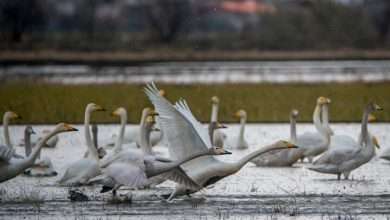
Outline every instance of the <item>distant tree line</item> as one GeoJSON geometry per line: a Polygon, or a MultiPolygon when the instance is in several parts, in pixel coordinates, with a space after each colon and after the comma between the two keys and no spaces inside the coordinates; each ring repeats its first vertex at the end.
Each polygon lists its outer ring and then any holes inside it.
{"type": "MultiPolygon", "coordinates": [[[[310,49],[366,48],[390,48],[389,30],[390,26],[390,1],[382,0],[372,0],[362,4],[345,5],[329,0],[318,1],[312,0],[298,0],[286,5],[281,1],[275,0],[276,13],[266,14],[261,13],[248,15],[242,14],[231,15],[236,19],[244,21],[249,18],[254,22],[244,23],[243,28],[238,31],[221,28],[216,28],[227,13],[200,9],[200,1],[188,0],[144,0],[132,5],[127,5],[120,0],[113,1],[101,0],[70,0],[74,5],[72,17],[59,16],[55,7],[58,2],[54,0],[1,0],[0,5],[0,48],[12,49],[57,48],[75,50],[114,50],[118,49],[137,50],[142,50],[158,46],[168,46],[174,48],[209,49],[252,49],[287,50],[310,49]],[[98,8],[104,5],[117,4],[119,9],[112,20],[103,20],[98,17],[98,8]]],[[[109,12],[114,10],[108,7],[109,12]]]]}

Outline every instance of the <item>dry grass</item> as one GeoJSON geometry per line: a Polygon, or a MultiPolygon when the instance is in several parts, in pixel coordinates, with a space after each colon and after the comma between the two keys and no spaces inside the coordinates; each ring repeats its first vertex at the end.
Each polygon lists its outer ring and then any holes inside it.
{"type": "MultiPolygon", "coordinates": [[[[232,116],[237,109],[247,109],[249,122],[276,122],[287,121],[289,112],[293,108],[300,110],[300,121],[310,121],[316,98],[320,96],[329,96],[332,100],[330,111],[332,121],[359,121],[365,104],[372,100],[384,107],[385,111],[376,115],[379,121],[390,121],[390,105],[390,83],[373,84],[354,83],[356,84],[339,84],[333,85],[327,84],[315,85],[297,84],[283,85],[263,84],[253,85],[239,84],[217,85],[213,86],[207,85],[157,85],[167,91],[168,100],[177,100],[180,96],[187,100],[195,115],[202,121],[208,121],[210,117],[210,97],[214,95],[219,96],[221,101],[220,110],[220,121],[231,122],[237,121],[232,116]]],[[[0,114],[9,109],[19,113],[23,118],[19,123],[56,123],[60,121],[65,121],[73,123],[79,123],[83,121],[84,108],[87,103],[94,102],[112,110],[119,106],[128,108],[130,122],[138,122],[142,107],[151,106],[143,92],[143,85],[112,84],[108,85],[63,85],[23,83],[3,84],[0,88],[0,100],[2,104],[0,108],[0,114]]],[[[113,122],[118,120],[109,116],[109,112],[105,113],[100,113],[93,114],[93,120],[104,123],[113,122]]]]}

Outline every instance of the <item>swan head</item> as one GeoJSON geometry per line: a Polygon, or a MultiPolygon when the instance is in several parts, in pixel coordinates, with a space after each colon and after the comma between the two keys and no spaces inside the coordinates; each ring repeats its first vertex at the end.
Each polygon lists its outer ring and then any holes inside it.
{"type": "Polygon", "coordinates": [[[209,153],[212,155],[223,155],[232,154],[231,152],[226,150],[222,147],[215,147],[217,146],[213,147],[209,149],[209,153]]]}
{"type": "Polygon", "coordinates": [[[159,91],[159,95],[163,97],[167,96],[166,95],[166,94],[165,90],[161,89],[159,91]]]}
{"type": "Polygon", "coordinates": [[[317,104],[320,105],[330,104],[331,102],[332,101],[328,98],[323,96],[321,96],[317,98],[317,104]]]}
{"type": "Polygon", "coordinates": [[[86,109],[88,112],[99,111],[105,111],[105,109],[99,105],[98,105],[94,103],[89,103],[86,108],[86,109]]]}
{"type": "Polygon", "coordinates": [[[380,149],[380,146],[378,141],[376,137],[374,136],[372,136],[372,142],[377,149],[380,149]]]}
{"type": "Polygon", "coordinates": [[[368,122],[375,122],[377,119],[373,114],[369,114],[368,117],[368,122]]]}
{"type": "Polygon", "coordinates": [[[369,112],[381,111],[384,109],[377,104],[373,102],[371,102],[366,106],[368,107],[366,107],[369,112]]]}
{"type": "Polygon", "coordinates": [[[148,130],[153,131],[159,131],[161,130],[155,127],[156,120],[155,122],[155,117],[151,115],[150,115],[148,116],[147,116],[145,125],[148,130]]]}
{"type": "Polygon", "coordinates": [[[54,130],[56,133],[65,132],[77,131],[79,130],[66,123],[60,123],[58,124],[57,124],[55,128],[54,129],[54,130]]]}
{"type": "Polygon", "coordinates": [[[104,158],[104,157],[107,153],[107,152],[103,147],[99,147],[98,149],[97,147],[98,157],[100,159],[104,158]]]}
{"type": "Polygon", "coordinates": [[[245,110],[241,109],[242,110],[238,110],[234,115],[235,117],[241,119],[242,118],[246,118],[247,116],[247,114],[245,110]]]}
{"type": "Polygon", "coordinates": [[[127,115],[127,112],[125,108],[124,107],[120,107],[118,108],[111,113],[111,116],[115,116],[120,117],[127,115]]]}
{"type": "Polygon", "coordinates": [[[16,113],[12,111],[8,111],[4,113],[4,119],[10,120],[11,119],[19,119],[23,118],[16,113]]]}
{"type": "Polygon", "coordinates": [[[292,109],[290,115],[292,118],[297,118],[299,114],[299,111],[296,109],[292,109]]]}
{"type": "Polygon", "coordinates": [[[219,98],[217,96],[213,96],[211,99],[212,104],[219,104],[219,98]]]}
{"type": "Polygon", "coordinates": [[[33,126],[26,126],[25,131],[25,133],[30,135],[35,134],[35,132],[32,127],[33,126]]]}

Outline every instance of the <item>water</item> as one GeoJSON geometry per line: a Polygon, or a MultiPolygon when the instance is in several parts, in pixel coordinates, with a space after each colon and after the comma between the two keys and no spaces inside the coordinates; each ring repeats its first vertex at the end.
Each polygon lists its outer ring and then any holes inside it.
{"type": "MultiPolygon", "coordinates": [[[[128,202],[116,203],[112,201],[110,194],[99,194],[100,187],[96,186],[81,187],[80,189],[90,197],[90,202],[70,202],[68,198],[68,188],[56,186],[55,182],[58,177],[44,178],[35,178],[20,176],[0,185],[0,219],[160,219],[282,219],[287,218],[310,219],[358,219],[372,217],[378,219],[388,219],[390,215],[390,163],[375,157],[371,162],[352,172],[352,180],[337,181],[333,175],[326,175],[310,171],[304,168],[305,164],[300,163],[291,168],[262,168],[249,164],[236,174],[223,179],[212,187],[195,194],[190,198],[185,197],[177,199],[170,203],[160,200],[159,195],[170,192],[174,183],[166,182],[155,189],[134,191],[126,189],[121,190],[120,194],[133,193],[132,203],[128,202]]],[[[233,155],[221,156],[221,160],[232,161],[236,160],[260,146],[271,143],[280,139],[287,139],[289,134],[289,124],[248,124],[246,130],[246,138],[251,148],[244,151],[235,151],[233,155]]],[[[74,133],[61,134],[59,145],[54,149],[44,149],[42,154],[51,158],[57,171],[62,174],[66,165],[79,159],[86,149],[84,142],[82,126],[76,126],[82,130],[74,133]]],[[[377,136],[382,148],[378,155],[388,148],[390,124],[370,124],[370,132],[377,136]]],[[[345,134],[356,137],[360,129],[359,124],[335,124],[331,126],[337,134],[345,134]]],[[[99,137],[102,143],[109,138],[118,129],[118,125],[99,126],[99,137]]],[[[24,126],[11,126],[12,141],[17,142],[22,137],[24,126]]],[[[309,124],[298,124],[298,134],[308,131],[314,131],[314,127],[309,124]]],[[[238,132],[239,125],[233,123],[225,132],[230,137],[238,132]]],[[[35,131],[39,132],[53,126],[34,126],[35,131]]],[[[160,146],[155,149],[163,154],[168,153],[164,147],[160,146]]],[[[19,153],[23,152],[23,147],[16,147],[19,153]]],[[[135,128],[131,124],[128,128],[135,128]]]]}
{"type": "Polygon", "coordinates": [[[143,84],[152,81],[163,83],[176,83],[187,84],[200,83],[204,84],[229,83],[281,83],[302,82],[306,83],[343,82],[381,82],[390,80],[390,61],[385,60],[377,61],[376,60],[366,61],[356,60],[358,61],[286,61],[242,62],[173,62],[155,63],[133,66],[110,66],[64,65],[18,66],[6,66],[0,67],[0,80],[26,79],[39,80],[54,83],[76,84],[133,83],[143,84]]]}

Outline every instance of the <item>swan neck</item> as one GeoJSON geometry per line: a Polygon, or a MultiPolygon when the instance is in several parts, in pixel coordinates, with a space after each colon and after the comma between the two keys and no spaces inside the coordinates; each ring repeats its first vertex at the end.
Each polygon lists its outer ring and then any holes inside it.
{"type": "Polygon", "coordinates": [[[140,144],[141,150],[142,150],[144,154],[149,155],[153,155],[150,142],[150,137],[152,130],[151,132],[151,127],[148,127],[145,122],[144,125],[140,127],[140,144]]]}
{"type": "Polygon", "coordinates": [[[328,105],[324,105],[323,104],[322,109],[321,113],[322,111],[321,117],[322,115],[322,122],[323,128],[328,129],[330,129],[329,122],[329,110],[328,105]]]}
{"type": "Polygon", "coordinates": [[[322,108],[321,105],[317,104],[314,111],[313,116],[313,122],[315,126],[317,131],[323,136],[325,137],[328,136],[326,130],[323,126],[323,125],[321,121],[322,108]]]}
{"type": "Polygon", "coordinates": [[[117,153],[121,151],[122,149],[123,142],[124,136],[127,120],[127,115],[121,115],[120,118],[120,127],[119,132],[115,146],[114,151],[115,152],[117,153]]]}
{"type": "Polygon", "coordinates": [[[40,154],[41,149],[46,143],[49,139],[58,133],[60,132],[58,131],[52,131],[41,139],[40,140],[32,150],[32,152],[26,159],[26,161],[25,166],[29,167],[33,164],[40,154]]]}
{"type": "Polygon", "coordinates": [[[94,159],[98,160],[98,154],[97,150],[94,146],[92,140],[90,130],[90,121],[91,111],[87,108],[85,112],[84,127],[85,138],[89,154],[87,155],[91,155],[94,159]]]}
{"type": "Polygon", "coordinates": [[[294,117],[290,116],[290,140],[292,143],[296,143],[297,138],[296,135],[296,119],[294,117]]]}
{"type": "Polygon", "coordinates": [[[31,142],[31,135],[26,129],[24,134],[25,146],[25,154],[27,158],[31,153],[32,149],[31,142]]]}
{"type": "Polygon", "coordinates": [[[96,124],[93,124],[92,127],[93,143],[96,149],[98,149],[98,128],[96,124]]]}
{"type": "Polygon", "coordinates": [[[207,150],[208,151],[203,151],[195,153],[182,159],[181,159],[171,162],[161,164],[160,163],[158,167],[152,166],[152,168],[147,168],[146,171],[146,175],[148,178],[167,172],[173,169],[178,167],[182,164],[198,157],[204,156],[206,155],[210,155],[211,153],[207,150]]]}
{"type": "Polygon", "coordinates": [[[247,120],[246,116],[243,116],[240,120],[240,124],[239,139],[240,141],[244,141],[244,136],[245,130],[246,118],[247,120]]]}
{"type": "Polygon", "coordinates": [[[213,103],[212,106],[212,112],[210,121],[213,122],[217,122],[218,120],[218,113],[219,105],[217,103],[213,103]]]}
{"type": "Polygon", "coordinates": [[[264,147],[263,147],[248,154],[235,163],[234,170],[233,172],[235,172],[239,170],[250,161],[255,158],[263,154],[273,150],[282,149],[286,149],[286,147],[280,147],[273,145],[269,145],[264,147]]]}
{"type": "Polygon", "coordinates": [[[368,131],[368,117],[370,113],[371,112],[367,109],[365,109],[363,114],[361,126],[361,137],[360,139],[361,143],[367,144],[367,140],[369,139],[368,136],[369,136],[368,131]]]}
{"type": "Polygon", "coordinates": [[[12,144],[10,140],[9,129],[9,118],[5,116],[3,118],[3,129],[5,141],[5,145],[9,148],[12,148],[12,144]]]}

